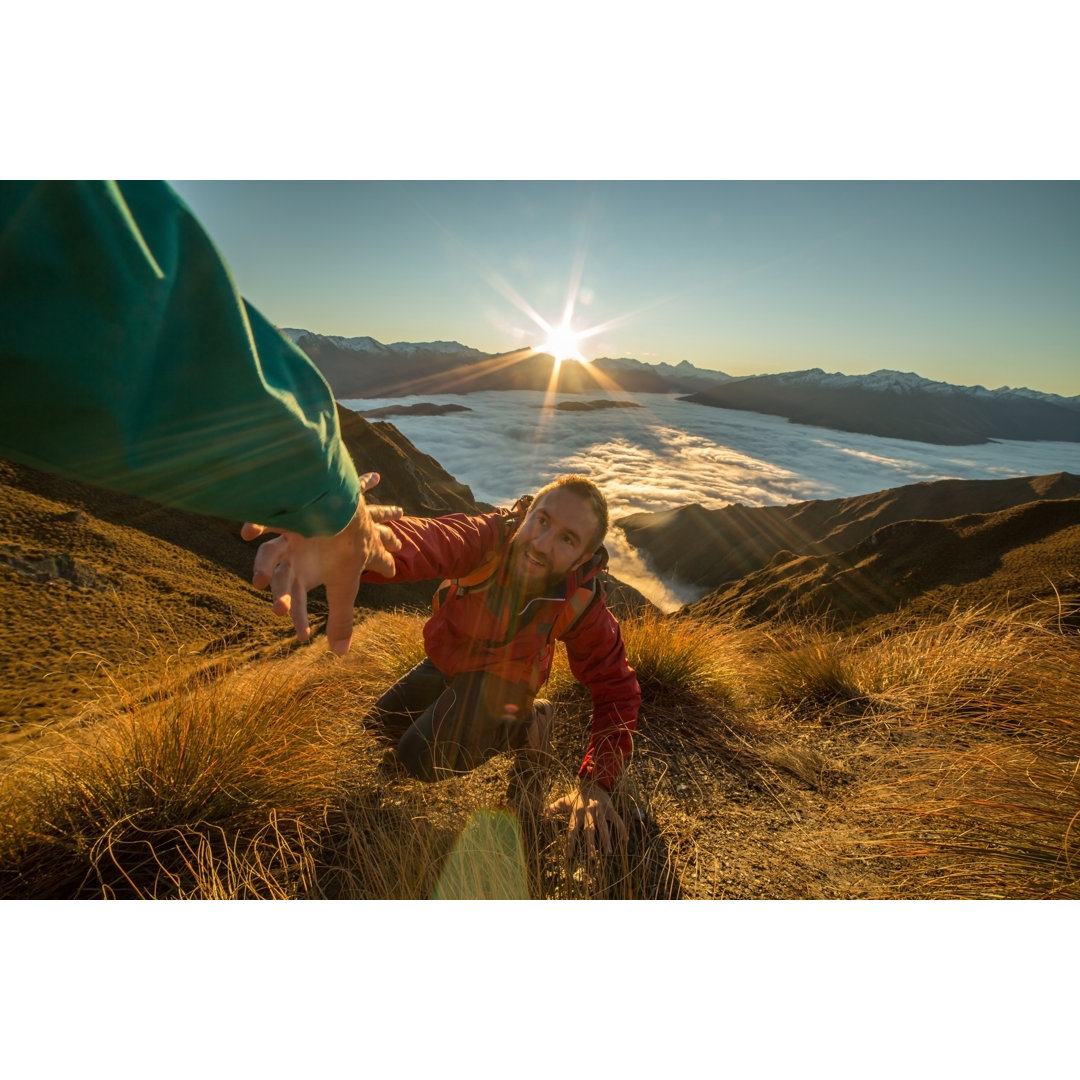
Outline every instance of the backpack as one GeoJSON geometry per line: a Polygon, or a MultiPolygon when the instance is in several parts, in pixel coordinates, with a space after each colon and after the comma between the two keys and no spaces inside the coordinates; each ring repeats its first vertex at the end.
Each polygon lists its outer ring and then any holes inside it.
{"type": "MultiPolygon", "coordinates": [[[[500,509],[504,531],[504,542],[474,570],[464,576],[443,581],[432,597],[432,613],[436,613],[442,605],[454,597],[488,590],[493,583],[506,545],[510,541],[525,518],[533,501],[533,495],[524,495],[518,499],[510,510],[500,509]]],[[[547,641],[559,638],[575,625],[600,593],[599,575],[596,575],[576,589],[561,607],[547,634],[547,641]]]]}

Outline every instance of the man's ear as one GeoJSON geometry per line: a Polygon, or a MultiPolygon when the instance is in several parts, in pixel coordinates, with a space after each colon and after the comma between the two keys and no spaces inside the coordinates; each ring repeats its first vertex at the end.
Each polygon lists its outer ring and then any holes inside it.
{"type": "Polygon", "coordinates": [[[592,559],[598,549],[594,549],[583,554],[579,559],[574,562],[570,568],[570,572],[577,569],[592,559]]]}

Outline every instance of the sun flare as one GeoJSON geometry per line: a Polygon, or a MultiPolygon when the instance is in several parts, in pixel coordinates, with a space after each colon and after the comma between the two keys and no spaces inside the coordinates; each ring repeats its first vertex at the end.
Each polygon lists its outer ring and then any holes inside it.
{"type": "Polygon", "coordinates": [[[546,342],[540,347],[538,351],[550,354],[559,363],[569,359],[585,363],[585,357],[580,353],[579,344],[581,335],[572,330],[568,324],[564,323],[560,326],[552,328],[549,332],[546,342]]]}

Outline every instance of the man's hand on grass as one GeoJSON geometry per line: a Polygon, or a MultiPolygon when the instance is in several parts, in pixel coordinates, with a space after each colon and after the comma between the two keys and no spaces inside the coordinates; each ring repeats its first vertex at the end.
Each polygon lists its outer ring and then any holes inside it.
{"type": "Polygon", "coordinates": [[[270,532],[279,532],[278,536],[260,545],[255,555],[253,583],[258,589],[270,585],[275,615],[291,615],[299,641],[308,641],[310,634],[307,606],[307,593],[319,585],[325,585],[329,613],[325,630],[331,650],[339,655],[347,654],[351,641],[354,607],[362,572],[368,568],[385,577],[393,577],[395,571],[392,553],[402,547],[399,538],[382,523],[402,516],[402,508],[386,506],[366,507],[363,493],[380,482],[377,472],[360,477],[361,492],[356,513],[345,529],[333,536],[308,537],[286,530],[277,530],[253,523],[245,523],[240,534],[248,541],[270,532]]]}
{"type": "Polygon", "coordinates": [[[548,806],[544,815],[545,820],[569,814],[569,823],[565,858],[570,862],[579,844],[579,837],[583,839],[586,855],[592,861],[600,850],[606,855],[612,854],[616,843],[621,847],[627,842],[627,829],[622,819],[615,809],[609,792],[599,784],[591,780],[582,778],[577,789],[548,806]]]}

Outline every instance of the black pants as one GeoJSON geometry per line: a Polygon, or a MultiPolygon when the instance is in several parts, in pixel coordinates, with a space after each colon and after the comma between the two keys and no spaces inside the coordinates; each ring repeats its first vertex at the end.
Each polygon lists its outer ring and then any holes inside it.
{"type": "Polygon", "coordinates": [[[440,780],[449,774],[467,772],[499,752],[524,748],[532,715],[533,694],[524,683],[515,683],[481,672],[468,672],[449,679],[445,676],[426,658],[395,684],[374,705],[369,718],[386,731],[408,725],[397,746],[397,758],[411,775],[426,781],[440,780]]]}

